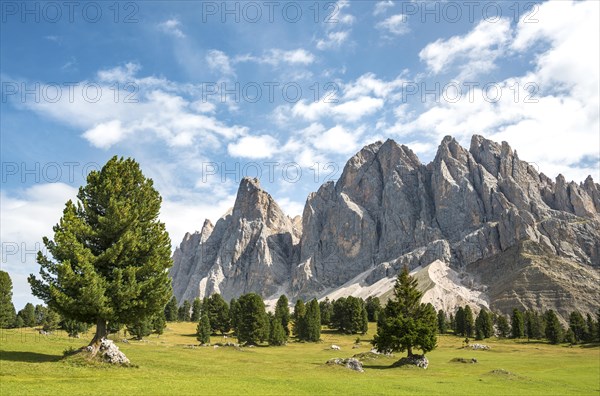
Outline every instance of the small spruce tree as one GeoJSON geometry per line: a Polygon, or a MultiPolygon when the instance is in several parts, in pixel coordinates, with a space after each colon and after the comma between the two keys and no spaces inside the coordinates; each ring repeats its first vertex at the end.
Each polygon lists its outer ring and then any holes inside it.
{"type": "Polygon", "coordinates": [[[8,273],[4,271],[0,271],[0,328],[7,328],[12,327],[15,322],[16,316],[15,308],[12,301],[13,290],[13,286],[12,281],[8,273]]]}
{"type": "Polygon", "coordinates": [[[447,324],[446,315],[444,311],[445,310],[440,309],[438,312],[437,316],[438,324],[438,332],[441,334],[445,334],[447,331],[447,324]]]}
{"type": "Polygon", "coordinates": [[[569,327],[572,331],[575,339],[575,343],[585,341],[587,332],[587,323],[579,311],[575,311],[570,314],[569,319],[569,327]]]}
{"type": "Polygon", "coordinates": [[[320,340],[321,324],[319,304],[315,298],[308,303],[306,310],[303,320],[305,321],[306,332],[304,340],[311,342],[316,342],[320,340]]]}
{"type": "Polygon", "coordinates": [[[201,316],[202,302],[200,298],[196,298],[193,300],[192,307],[192,311],[191,318],[190,318],[192,322],[197,322],[199,321],[201,316]]]}
{"type": "Polygon", "coordinates": [[[464,309],[464,335],[468,337],[472,337],[474,334],[474,319],[472,310],[470,306],[466,305],[464,309]]]}
{"type": "Polygon", "coordinates": [[[178,320],[178,304],[177,300],[175,296],[173,296],[170,300],[165,307],[164,312],[166,320],[170,322],[173,322],[178,320]]]}
{"type": "Polygon", "coordinates": [[[306,307],[302,299],[300,299],[296,302],[292,316],[294,321],[293,328],[293,334],[301,340],[306,339],[306,329],[304,317],[306,313],[306,307]]]}
{"type": "Polygon", "coordinates": [[[275,317],[281,324],[284,331],[286,341],[290,334],[289,325],[290,320],[289,301],[285,295],[281,295],[278,300],[276,304],[275,313],[275,317]]]}
{"type": "Polygon", "coordinates": [[[201,316],[200,322],[198,324],[196,332],[197,340],[202,344],[210,344],[211,327],[208,315],[206,312],[203,312],[201,316]]]}
{"type": "Polygon", "coordinates": [[[524,320],[522,312],[519,309],[515,308],[512,313],[511,320],[511,334],[512,338],[520,338],[524,337],[524,320]]]}
{"type": "Polygon", "coordinates": [[[544,314],[545,330],[545,335],[548,340],[551,344],[559,344],[563,339],[563,331],[562,327],[558,318],[553,310],[549,310],[544,314]]]}
{"type": "Polygon", "coordinates": [[[277,316],[273,316],[270,322],[269,345],[274,346],[280,346],[285,345],[286,339],[287,338],[283,327],[281,321],[277,316]]]}

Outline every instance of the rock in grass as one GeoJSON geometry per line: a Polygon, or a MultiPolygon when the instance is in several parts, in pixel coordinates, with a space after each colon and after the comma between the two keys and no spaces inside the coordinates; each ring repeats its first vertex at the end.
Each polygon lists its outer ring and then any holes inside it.
{"type": "Polygon", "coordinates": [[[354,358],[343,359],[341,358],[334,358],[327,361],[326,364],[331,365],[341,365],[349,369],[360,372],[364,372],[364,370],[361,362],[358,360],[354,358]]]}
{"type": "Polygon", "coordinates": [[[472,359],[458,358],[454,358],[449,362],[458,363],[471,363],[473,364],[478,362],[477,359],[473,358],[472,359]]]}
{"type": "Polygon", "coordinates": [[[423,355],[412,355],[414,356],[400,358],[401,359],[393,364],[394,367],[399,367],[409,365],[413,365],[420,368],[426,369],[428,366],[428,359],[423,355]]]}
{"type": "Polygon", "coordinates": [[[114,364],[129,364],[130,362],[128,358],[121,352],[116,344],[111,340],[107,339],[103,339],[99,348],[99,352],[103,360],[109,363],[114,364]]]}

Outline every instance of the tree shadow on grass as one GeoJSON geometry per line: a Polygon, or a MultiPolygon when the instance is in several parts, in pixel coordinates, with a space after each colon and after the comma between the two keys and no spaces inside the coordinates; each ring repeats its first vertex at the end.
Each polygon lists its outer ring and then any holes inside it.
{"type": "Polygon", "coordinates": [[[62,359],[62,355],[52,355],[32,352],[22,351],[8,351],[2,350],[0,353],[0,360],[3,361],[26,362],[27,363],[37,363],[56,362],[62,359]]]}

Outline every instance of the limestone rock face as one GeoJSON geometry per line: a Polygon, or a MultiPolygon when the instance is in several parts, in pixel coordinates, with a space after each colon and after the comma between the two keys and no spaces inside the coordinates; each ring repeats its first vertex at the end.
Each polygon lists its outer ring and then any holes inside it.
{"type": "Polygon", "coordinates": [[[234,208],[214,225],[207,221],[199,232],[187,235],[174,253],[174,265],[171,271],[174,291],[179,301],[218,292],[228,299],[248,292],[258,292],[268,299],[285,292],[291,299],[321,297],[358,278],[367,286],[396,275],[404,265],[412,269],[440,260],[458,272],[468,272],[490,290],[490,308],[506,309],[517,301],[525,307],[561,308],[562,313],[575,306],[585,312],[592,312],[596,301],[587,294],[600,292],[598,269],[600,265],[600,187],[590,176],[581,184],[566,181],[561,174],[553,181],[519,157],[506,142],[499,144],[475,134],[468,150],[450,136],[443,138],[433,161],[425,166],[408,147],[389,140],[369,145],[350,158],[337,182],[327,182],[308,196],[302,216],[291,220],[254,179],[244,179],[240,184],[234,208]],[[573,291],[577,284],[566,282],[572,274],[586,278],[583,294],[573,291]],[[521,264],[518,271],[510,262],[509,256],[521,264]],[[533,284],[533,279],[540,281],[543,287],[533,284]]]}
{"type": "Polygon", "coordinates": [[[297,236],[292,221],[282,211],[270,195],[261,189],[258,179],[245,178],[241,181],[233,210],[216,222],[214,227],[207,220],[200,233],[186,236],[174,255],[174,265],[171,271],[174,293],[179,301],[220,293],[226,300],[252,291],[267,297],[276,294],[280,288],[290,282],[291,270],[297,236]]]}

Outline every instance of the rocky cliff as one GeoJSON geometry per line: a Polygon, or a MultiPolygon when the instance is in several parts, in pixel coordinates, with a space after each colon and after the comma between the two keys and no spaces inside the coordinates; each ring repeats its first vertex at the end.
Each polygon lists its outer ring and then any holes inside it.
{"type": "Polygon", "coordinates": [[[206,221],[200,233],[187,234],[174,255],[175,264],[171,272],[175,294],[180,301],[217,292],[228,298],[252,291],[269,298],[284,292],[293,298],[323,297],[358,278],[366,287],[394,277],[402,266],[425,267],[438,259],[458,273],[467,273],[486,294],[492,308],[507,310],[515,306],[540,309],[555,308],[563,314],[575,307],[589,313],[598,305],[596,298],[600,290],[600,186],[589,177],[582,184],[568,183],[561,174],[553,181],[520,158],[506,143],[499,144],[475,135],[468,150],[451,137],[444,138],[433,161],[426,165],[407,147],[390,140],[366,146],[348,161],[338,182],[327,182],[308,197],[301,219],[291,219],[284,214],[269,194],[261,189],[257,180],[245,179],[241,182],[233,210],[214,225],[206,221]]]}

